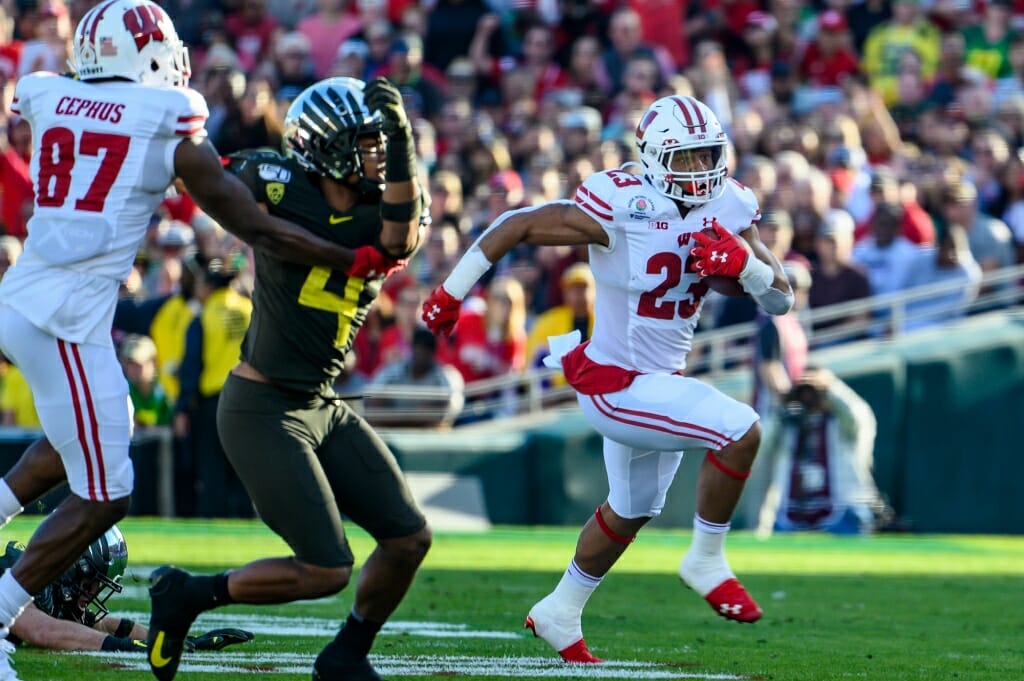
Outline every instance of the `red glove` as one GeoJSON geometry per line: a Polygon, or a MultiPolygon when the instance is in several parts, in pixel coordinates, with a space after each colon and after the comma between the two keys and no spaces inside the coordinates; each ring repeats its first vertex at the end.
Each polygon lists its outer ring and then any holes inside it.
{"type": "Polygon", "coordinates": [[[397,260],[386,255],[374,246],[362,246],[355,249],[353,262],[346,273],[347,276],[368,279],[382,279],[402,269],[406,266],[407,261],[403,259],[397,260]]]}
{"type": "Polygon", "coordinates": [[[742,238],[730,232],[716,222],[711,226],[718,238],[712,237],[703,232],[694,232],[692,237],[699,245],[690,250],[695,259],[694,263],[699,276],[703,277],[715,275],[731,278],[738,278],[746,265],[750,254],[750,250],[742,238]]]}
{"type": "Polygon", "coordinates": [[[446,291],[442,285],[437,287],[428,297],[422,305],[422,318],[431,332],[437,335],[449,335],[452,331],[459,318],[461,306],[461,301],[446,291]]]}

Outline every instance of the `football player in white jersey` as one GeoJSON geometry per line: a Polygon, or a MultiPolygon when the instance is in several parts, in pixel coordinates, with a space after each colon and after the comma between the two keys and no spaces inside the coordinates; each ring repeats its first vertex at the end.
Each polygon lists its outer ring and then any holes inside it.
{"type": "Polygon", "coordinates": [[[200,94],[188,88],[189,64],[187,52],[165,12],[150,0],[105,0],[84,15],[72,40],[74,79],[44,72],[24,76],[18,81],[11,110],[31,123],[34,150],[30,168],[37,195],[23,255],[0,283],[0,350],[18,366],[31,386],[46,439],[33,445],[28,456],[0,482],[0,526],[66,476],[72,493],[40,526],[17,563],[0,578],[0,680],[17,678],[10,667],[6,631],[34,594],[61,574],[84,549],[127,513],[134,480],[129,451],[132,423],[127,385],[111,342],[111,326],[119,285],[127,277],[152,214],[177,176],[200,206],[218,222],[247,241],[286,260],[347,270],[361,254],[317,237],[305,229],[265,214],[239,179],[223,172],[218,153],[206,139],[207,105],[200,94]]]}
{"type": "Polygon", "coordinates": [[[754,193],[726,176],[727,137],[713,112],[705,104],[687,96],[668,96],[653,102],[639,123],[635,136],[643,174],[631,174],[626,167],[591,174],[571,199],[508,212],[494,221],[423,304],[423,319],[435,333],[450,333],[457,321],[461,302],[488,268],[519,243],[554,245],[589,244],[589,261],[597,284],[593,338],[581,345],[578,332],[550,339],[552,354],[545,363],[561,366],[588,421],[602,434],[610,495],[583,527],[573,559],[555,590],[532,607],[525,624],[570,662],[601,662],[588,651],[580,623],[585,602],[645,524],[660,512],[685,450],[707,450],[698,478],[693,540],[678,569],[682,580],[706,599],[719,615],[743,622],[757,621],[762,611],[730,570],[723,547],[730,520],[758,449],[760,430],[756,412],[707,384],[682,374],[709,283],[704,277],[730,278],[772,315],[788,312],[794,297],[781,267],[758,236],[756,222],[760,217],[754,193]]]}

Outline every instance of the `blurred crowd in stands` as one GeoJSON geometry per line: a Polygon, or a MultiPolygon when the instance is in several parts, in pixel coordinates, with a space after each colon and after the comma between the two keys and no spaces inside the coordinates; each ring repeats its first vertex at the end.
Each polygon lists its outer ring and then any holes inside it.
{"type": "MultiPolygon", "coordinates": [[[[169,0],[163,3],[191,52],[193,86],[207,97],[211,113],[206,129],[221,154],[258,146],[280,147],[283,111],[303,88],[327,76],[388,77],[401,88],[417,137],[422,179],[431,192],[433,225],[408,270],[392,278],[360,334],[340,393],[356,393],[375,383],[448,387],[452,402],[437,410],[436,426],[458,420],[463,386],[541,365],[546,336],[578,328],[588,335],[595,291],[583,248],[520,248],[491,271],[451,340],[417,336],[420,303],[469,244],[503,210],[568,197],[588,174],[633,160],[633,133],[639,116],[655,98],[672,93],[695,95],[713,109],[731,136],[730,175],[756,193],[762,207],[761,237],[782,260],[801,264],[810,274],[806,303],[811,309],[941,281],[962,281],[952,300],[921,303],[936,308],[923,324],[940,322],[979,291],[983,273],[1024,262],[1024,0],[300,0],[169,0]]],[[[115,323],[140,425],[169,425],[184,442],[201,422],[234,360],[251,307],[252,261],[246,248],[180,195],[168,198],[156,216],[115,323]]],[[[34,198],[28,171],[32,139],[26,123],[8,113],[17,76],[38,69],[65,71],[72,30],[93,0],[3,0],[0,4],[0,95],[3,99],[0,168],[0,273],[17,258],[34,198]]],[[[24,381],[7,365],[0,390],[3,424],[36,426],[24,381]]],[[[704,317],[704,327],[754,320],[753,305],[729,298],[704,317]]]]}

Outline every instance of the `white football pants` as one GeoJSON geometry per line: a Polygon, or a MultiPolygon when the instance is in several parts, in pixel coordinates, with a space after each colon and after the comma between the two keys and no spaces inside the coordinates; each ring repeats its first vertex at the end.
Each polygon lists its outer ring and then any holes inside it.
{"type": "Polygon", "coordinates": [[[609,505],[619,516],[626,518],[651,517],[659,515],[664,506],[667,493],[682,460],[684,450],[692,449],[717,451],[744,436],[759,418],[751,407],[726,395],[712,386],[696,379],[674,374],[647,374],[637,377],[629,387],[619,392],[601,395],[578,395],[577,399],[586,418],[604,438],[604,457],[609,487],[609,505]]]}
{"type": "Polygon", "coordinates": [[[46,436],[62,458],[71,491],[81,498],[98,501],[108,501],[128,496],[133,488],[133,469],[129,454],[133,417],[127,382],[112,346],[69,343],[40,330],[10,306],[0,305],[0,349],[22,372],[32,391],[37,412],[46,436]]]}

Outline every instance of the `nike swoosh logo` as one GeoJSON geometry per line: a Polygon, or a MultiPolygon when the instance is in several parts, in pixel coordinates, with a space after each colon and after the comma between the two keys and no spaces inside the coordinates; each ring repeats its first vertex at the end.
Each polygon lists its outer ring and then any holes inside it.
{"type": "Polygon", "coordinates": [[[165,631],[159,631],[157,635],[153,646],[150,650],[150,662],[153,667],[160,668],[164,667],[173,661],[171,657],[163,657],[161,653],[165,635],[165,631]]]}
{"type": "Polygon", "coordinates": [[[340,216],[330,215],[329,218],[329,222],[331,225],[335,225],[352,220],[354,216],[340,216]]]}

